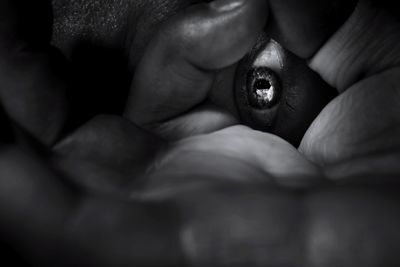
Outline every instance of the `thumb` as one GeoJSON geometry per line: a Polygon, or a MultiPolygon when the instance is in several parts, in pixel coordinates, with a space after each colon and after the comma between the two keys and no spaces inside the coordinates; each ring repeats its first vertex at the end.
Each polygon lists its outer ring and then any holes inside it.
{"type": "Polygon", "coordinates": [[[189,113],[207,98],[215,77],[215,71],[227,67],[240,60],[253,45],[258,35],[263,28],[266,21],[265,11],[267,7],[267,1],[263,0],[248,1],[240,0],[220,0],[207,4],[195,5],[173,18],[162,27],[160,31],[151,42],[137,69],[133,82],[131,94],[125,112],[125,116],[139,125],[149,128],[161,128],[161,135],[176,138],[206,131],[212,131],[224,124],[226,125],[230,119],[219,111],[211,108],[200,108],[200,112],[189,113]],[[183,117],[176,118],[186,112],[190,114],[183,117]],[[197,125],[192,125],[195,120],[197,125]],[[207,116],[207,120],[201,119],[207,116]]]}
{"type": "Polygon", "coordinates": [[[271,20],[268,26],[268,32],[270,32],[273,38],[283,45],[283,46],[302,58],[309,58],[315,54],[318,50],[329,38],[334,33],[335,33],[353,12],[358,1],[356,0],[339,0],[329,1],[307,0],[281,0],[279,1],[270,1],[270,6],[271,20]]]}

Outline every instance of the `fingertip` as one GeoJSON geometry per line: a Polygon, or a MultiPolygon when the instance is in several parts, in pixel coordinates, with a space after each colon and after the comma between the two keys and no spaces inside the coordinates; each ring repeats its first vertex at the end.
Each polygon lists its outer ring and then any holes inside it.
{"type": "MultiPolygon", "coordinates": [[[[253,46],[264,27],[267,19],[267,0],[261,0],[246,1],[242,0],[220,0],[207,4],[203,3],[192,6],[180,13],[164,24],[158,33],[148,46],[146,52],[137,68],[133,82],[133,88],[124,114],[127,118],[142,126],[166,121],[184,114],[206,100],[209,95],[215,76],[215,71],[228,67],[239,61],[253,46]]],[[[198,127],[191,122],[190,127],[198,127]]]]}
{"type": "Polygon", "coordinates": [[[286,0],[284,1],[270,1],[270,8],[273,18],[267,29],[272,38],[276,40],[289,50],[298,56],[307,59],[312,57],[318,50],[329,38],[347,19],[353,11],[358,1],[356,0],[341,0],[324,2],[316,0],[305,0],[301,1],[293,0],[286,0]]]}
{"type": "Polygon", "coordinates": [[[199,4],[191,6],[170,20],[162,30],[157,39],[159,44],[160,50],[167,50],[177,52],[187,61],[197,67],[208,70],[213,70],[226,67],[238,61],[251,49],[259,35],[265,26],[268,16],[268,1],[264,0],[255,0],[251,1],[239,0],[218,0],[207,4],[199,4]]]}
{"type": "Polygon", "coordinates": [[[268,16],[268,2],[264,0],[244,1],[246,0],[219,0],[208,4],[206,8],[199,6],[193,9],[193,12],[198,12],[199,16],[194,15],[192,20],[186,24],[182,24],[183,28],[181,33],[183,38],[187,43],[187,49],[185,55],[187,60],[196,66],[204,69],[213,70],[223,68],[233,64],[242,58],[251,48],[264,27],[268,16]]]}

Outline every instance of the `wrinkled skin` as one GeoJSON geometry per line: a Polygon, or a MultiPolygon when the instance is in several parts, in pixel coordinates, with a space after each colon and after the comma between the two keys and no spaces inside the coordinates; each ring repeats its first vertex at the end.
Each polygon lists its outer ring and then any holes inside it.
{"type": "MultiPolygon", "coordinates": [[[[168,17],[190,3],[173,3],[170,8],[157,5],[159,13],[147,2],[141,8],[153,11],[152,23],[138,26],[135,22],[136,5],[116,12],[116,20],[108,19],[84,31],[68,24],[56,10],[55,44],[73,61],[72,65],[49,45],[51,28],[45,7],[41,19],[26,21],[30,5],[17,5],[18,1],[2,0],[0,30],[0,84],[2,139],[0,150],[0,218],[2,236],[28,260],[43,265],[77,264],[151,266],[393,266],[400,264],[398,226],[400,222],[398,187],[399,103],[399,27],[397,20],[365,2],[350,16],[351,3],[343,1],[341,12],[343,25],[327,16],[317,16],[305,1],[303,15],[291,16],[297,1],[281,1],[282,5],[261,0],[247,1],[233,9],[220,11],[212,5],[198,4],[168,17]],[[235,64],[250,50],[261,31],[270,27],[271,32],[296,55],[308,60],[309,66],[340,93],[316,118],[297,149],[278,137],[243,126],[226,110],[208,103],[216,73],[235,64]],[[73,56],[79,40],[110,48],[125,59],[126,76],[135,75],[120,111],[94,103],[94,109],[84,114],[80,113],[82,107],[71,103],[90,105],[97,98],[95,82],[84,92],[78,78],[82,71],[76,64],[86,64],[73,56]],[[278,27],[289,17],[294,20],[294,28],[278,27]],[[307,40],[293,33],[302,31],[304,26],[311,35],[307,40]],[[111,110],[117,115],[99,115],[87,121],[91,114],[111,110]],[[330,25],[321,29],[311,25],[330,25]]],[[[103,96],[120,93],[114,83],[103,96]]],[[[94,11],[90,6],[79,11],[94,11]]]]}

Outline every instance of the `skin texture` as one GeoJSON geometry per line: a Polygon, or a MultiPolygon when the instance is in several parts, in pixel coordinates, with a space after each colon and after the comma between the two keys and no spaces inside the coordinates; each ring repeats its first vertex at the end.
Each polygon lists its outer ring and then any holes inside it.
{"type": "MultiPolygon", "coordinates": [[[[97,116],[65,137],[62,130],[68,120],[61,120],[53,132],[54,124],[42,122],[49,117],[35,112],[20,117],[3,103],[28,96],[40,96],[47,89],[60,99],[65,99],[54,84],[68,84],[67,91],[75,89],[74,83],[66,83],[51,71],[55,68],[43,63],[52,49],[44,32],[42,41],[33,43],[17,30],[14,23],[25,6],[11,0],[1,2],[1,12],[8,15],[0,24],[0,38],[10,47],[26,49],[0,50],[2,57],[11,59],[0,62],[2,111],[0,117],[5,128],[0,149],[0,227],[3,238],[29,260],[39,265],[59,265],[216,266],[398,266],[400,261],[397,251],[400,245],[398,226],[400,222],[398,189],[397,138],[393,130],[398,123],[398,86],[398,61],[399,57],[397,21],[364,2],[338,31],[324,34],[332,37],[319,47],[310,46],[309,66],[341,93],[324,110],[309,129],[298,150],[277,136],[255,131],[245,126],[214,123],[215,128],[206,127],[197,120],[189,120],[186,127],[159,128],[148,127],[149,122],[173,123],[189,116],[198,116],[213,109],[194,110],[190,108],[201,104],[202,95],[212,90],[207,81],[211,70],[225,69],[243,57],[273,12],[264,1],[246,1],[229,10],[218,11],[211,5],[195,5],[164,23],[149,41],[142,58],[136,64],[130,99],[126,102],[124,115],[97,116]],[[161,69],[170,74],[163,79],[176,96],[189,91],[191,96],[181,103],[170,103],[173,109],[157,112],[165,103],[164,96],[152,98],[159,75],[166,75],[161,69]],[[240,35],[231,36],[232,42],[202,42],[202,38],[220,38],[220,34],[233,35],[231,25],[240,25],[240,35]],[[41,86],[21,86],[30,94],[12,95],[14,83],[23,78],[28,85],[40,78],[41,86]],[[370,61],[358,63],[359,57],[350,57],[362,51],[370,61]],[[135,111],[146,108],[140,99],[153,101],[145,113],[135,111]],[[30,65],[16,60],[22,55],[36,64],[30,65]],[[26,75],[21,66],[32,67],[26,75]],[[179,140],[166,141],[166,134],[179,140]],[[245,37],[247,42],[239,42],[235,37],[245,37]],[[338,57],[335,47],[344,47],[338,57]],[[185,70],[190,70],[190,75],[178,76],[185,70]],[[186,132],[193,126],[202,131],[186,132]],[[11,65],[14,75],[6,75],[11,65]],[[352,40],[358,33],[365,37],[352,40]],[[352,64],[342,60],[352,58],[352,64]],[[265,14],[259,10],[265,6],[265,14]],[[340,73],[343,66],[348,70],[340,73]],[[160,74],[153,77],[149,72],[160,74]]],[[[40,104],[28,97],[26,103],[45,110],[47,115],[67,112],[59,105],[53,107],[44,96],[40,104]]],[[[18,25],[30,25],[20,19],[18,25]]]]}

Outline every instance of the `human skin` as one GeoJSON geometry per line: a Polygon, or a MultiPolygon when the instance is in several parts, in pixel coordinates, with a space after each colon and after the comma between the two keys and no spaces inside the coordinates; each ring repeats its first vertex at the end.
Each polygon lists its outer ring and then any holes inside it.
{"type": "MultiPolygon", "coordinates": [[[[153,108],[144,113],[135,111],[142,106],[134,102],[152,95],[152,83],[163,77],[158,75],[146,80],[149,71],[163,75],[158,64],[173,48],[172,70],[186,70],[199,64],[204,68],[222,68],[240,59],[256,37],[255,27],[244,28],[240,39],[246,40],[245,44],[219,43],[221,47],[207,58],[203,57],[208,45],[198,42],[190,56],[175,46],[176,37],[191,43],[199,36],[185,36],[186,22],[194,17],[198,19],[196,26],[201,28],[208,20],[201,19],[220,15],[203,5],[166,22],[155,37],[150,41],[136,70],[131,93],[138,96],[128,101],[124,116],[98,116],[64,139],[61,129],[49,128],[35,112],[29,118],[7,108],[3,121],[19,129],[19,135],[2,133],[8,143],[1,148],[1,207],[2,229],[16,246],[28,257],[49,263],[87,263],[146,265],[268,266],[284,265],[307,266],[396,266],[399,261],[397,250],[399,246],[398,226],[399,222],[397,181],[390,178],[398,175],[397,158],[398,87],[394,86],[398,79],[398,25],[386,15],[377,13],[366,4],[328,41],[321,37],[310,47],[300,41],[299,55],[309,58],[310,66],[342,93],[318,117],[307,133],[298,151],[280,138],[241,126],[222,126],[209,132],[169,143],[159,138],[159,128],[148,127],[144,121],[158,121],[156,110],[162,97],[154,98],[153,108]],[[361,49],[367,55],[346,62],[361,49]],[[359,23],[359,31],[353,32],[353,23],[359,23]],[[367,23],[372,37],[363,31],[367,23]],[[185,55],[190,57],[191,66],[187,64],[185,55]],[[381,24],[390,26],[382,30],[381,24]]],[[[62,102],[63,80],[49,71],[48,46],[43,46],[40,54],[35,50],[1,50],[8,63],[1,66],[3,106],[14,98],[6,94],[11,87],[35,93],[50,91],[62,102]],[[14,78],[23,76],[26,81],[41,82],[40,90],[19,85],[14,78]],[[22,73],[26,62],[32,62],[32,69],[22,73]]],[[[262,28],[268,14],[260,12],[263,1],[248,1],[242,7],[224,15],[231,21],[262,28]]],[[[14,25],[5,23],[0,32],[6,48],[19,46],[22,38],[6,38],[13,35],[14,25]]],[[[187,105],[195,105],[200,99],[188,98],[187,102],[173,108],[172,120],[186,116],[187,105]]],[[[58,105],[54,107],[45,101],[40,103],[46,114],[55,114],[61,125],[65,110],[58,105]]],[[[219,33],[218,29],[228,35],[223,20],[217,20],[205,37],[219,33]]],[[[209,87],[180,81],[187,90],[209,90],[209,87]]],[[[11,4],[3,1],[1,10],[13,18],[13,13],[5,3],[11,4]]],[[[177,82],[173,72],[167,77],[172,86],[177,82]]],[[[170,121],[169,113],[162,121],[170,121]]],[[[167,130],[173,133],[177,128],[173,127],[167,130]]],[[[31,110],[38,110],[32,102],[31,110]]]]}

